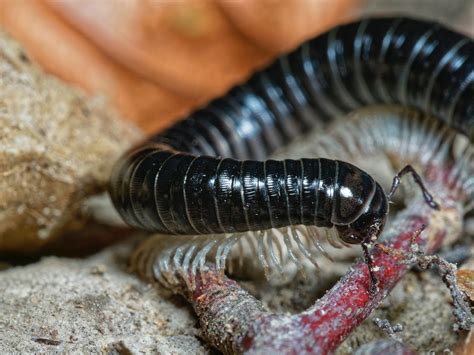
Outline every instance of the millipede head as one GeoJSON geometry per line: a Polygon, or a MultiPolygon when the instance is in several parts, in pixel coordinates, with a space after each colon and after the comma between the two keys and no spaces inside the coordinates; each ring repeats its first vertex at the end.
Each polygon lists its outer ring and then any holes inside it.
{"type": "Polygon", "coordinates": [[[336,228],[339,234],[341,240],[349,244],[374,243],[383,230],[386,220],[388,212],[388,200],[383,190],[379,184],[376,184],[376,191],[365,211],[353,222],[347,225],[336,225],[336,228]]]}

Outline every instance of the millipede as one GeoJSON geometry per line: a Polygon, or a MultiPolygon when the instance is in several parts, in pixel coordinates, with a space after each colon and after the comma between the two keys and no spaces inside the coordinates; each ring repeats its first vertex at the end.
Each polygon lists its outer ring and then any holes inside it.
{"type": "MultiPolygon", "coordinates": [[[[368,173],[347,162],[322,158],[293,160],[262,160],[297,137],[359,107],[377,104],[397,104],[419,110],[436,118],[474,141],[474,43],[470,38],[432,22],[395,17],[391,18],[371,18],[339,26],[304,43],[294,51],[280,57],[268,67],[256,73],[247,81],[130,151],[118,163],[111,177],[110,192],[114,205],[126,222],[135,227],[165,234],[204,235],[234,234],[249,231],[276,230],[286,227],[313,226],[335,229],[342,242],[362,245],[370,268],[367,246],[375,241],[383,229],[387,217],[389,200],[403,174],[411,172],[422,189],[426,202],[433,208],[438,207],[424,187],[419,176],[409,167],[396,176],[392,190],[388,195],[368,173]]],[[[214,244],[205,244],[203,254],[214,244]]],[[[229,248],[232,243],[224,244],[223,248],[229,248]]]]}

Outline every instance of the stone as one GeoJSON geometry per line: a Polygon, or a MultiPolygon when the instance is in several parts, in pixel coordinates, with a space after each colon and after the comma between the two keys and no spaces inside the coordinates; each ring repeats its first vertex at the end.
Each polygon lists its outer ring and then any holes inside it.
{"type": "Polygon", "coordinates": [[[0,147],[0,243],[0,252],[12,252],[23,253],[36,251],[69,229],[79,227],[84,219],[80,211],[82,202],[86,197],[105,190],[113,163],[125,149],[142,137],[140,131],[108,108],[105,101],[98,98],[89,98],[79,91],[44,73],[30,61],[26,53],[5,32],[0,32],[0,147]]]}
{"type": "Polygon", "coordinates": [[[207,353],[209,349],[199,337],[199,330],[191,308],[183,301],[178,298],[168,298],[157,290],[138,279],[134,274],[127,272],[127,259],[136,241],[132,240],[124,244],[119,244],[91,257],[82,260],[54,257],[49,257],[24,267],[14,267],[0,273],[0,353],[41,353],[45,352],[66,353],[109,353],[113,354],[168,353],[185,354],[207,353]]]}

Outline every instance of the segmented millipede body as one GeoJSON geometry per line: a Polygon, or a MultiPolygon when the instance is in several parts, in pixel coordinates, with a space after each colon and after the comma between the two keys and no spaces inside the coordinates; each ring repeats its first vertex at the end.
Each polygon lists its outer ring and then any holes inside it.
{"type": "Polygon", "coordinates": [[[113,202],[125,221],[136,227],[168,234],[207,234],[259,230],[291,225],[335,226],[342,240],[351,243],[367,242],[367,234],[377,237],[384,225],[388,208],[387,196],[370,175],[348,163],[326,159],[274,160],[259,161],[298,136],[320,124],[362,106],[378,103],[395,103],[416,108],[436,117],[474,140],[474,44],[472,40],[435,23],[403,18],[374,18],[343,25],[306,42],[291,53],[282,56],[267,68],[256,73],[245,83],[235,88],[125,155],[114,170],[110,189],[113,202]]]}

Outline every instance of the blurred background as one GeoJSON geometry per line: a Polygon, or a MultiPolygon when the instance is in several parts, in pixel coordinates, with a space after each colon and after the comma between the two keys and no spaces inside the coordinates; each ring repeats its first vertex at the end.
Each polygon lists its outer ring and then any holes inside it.
{"type": "Polygon", "coordinates": [[[305,40],[337,24],[369,14],[404,14],[438,20],[463,32],[474,34],[474,0],[258,0],[80,0],[0,0],[0,24],[25,46],[31,57],[46,70],[80,87],[89,93],[107,97],[121,113],[148,133],[161,129],[194,108],[223,93],[232,85],[245,79],[252,71],[270,61],[280,53],[289,50],[305,40]]]}

